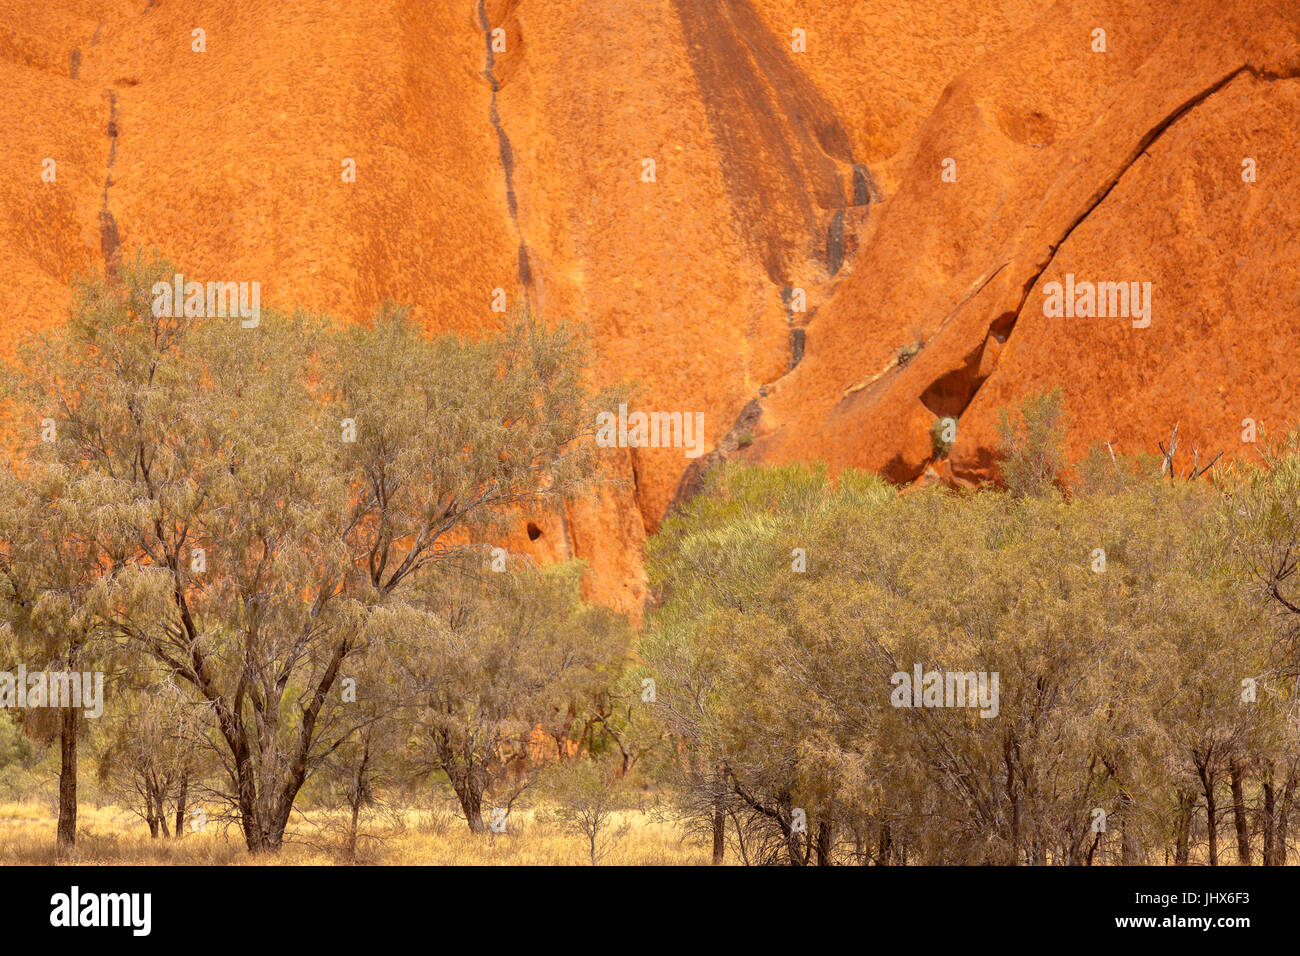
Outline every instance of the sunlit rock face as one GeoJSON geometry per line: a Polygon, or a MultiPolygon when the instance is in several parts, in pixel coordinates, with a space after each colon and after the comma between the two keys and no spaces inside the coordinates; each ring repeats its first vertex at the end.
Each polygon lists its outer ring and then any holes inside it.
{"type": "Polygon", "coordinates": [[[263,308],[303,306],[357,322],[387,299],[409,304],[430,331],[485,332],[514,307],[586,327],[597,379],[633,385],[634,407],[704,418],[704,455],[677,446],[609,448],[611,486],[563,510],[524,516],[508,545],[546,559],[588,559],[593,596],[636,611],[645,597],[640,555],[646,537],[717,459],[814,460],[878,470],[894,480],[976,481],[992,474],[998,408],[1049,386],[1064,390],[1075,455],[1101,440],[1121,450],[1150,449],[1175,426],[1205,453],[1241,454],[1244,419],[1277,432],[1300,416],[1292,358],[1300,341],[1300,162],[1300,14],[1293,5],[1211,0],[1040,3],[1036,0],[484,0],[430,3],[79,2],[0,0],[0,264],[9,280],[2,344],[64,319],[72,276],[97,272],[138,248],[159,248],[195,278],[261,282],[263,308]],[[945,417],[957,422],[951,450],[941,459],[931,429],[945,417]]]}

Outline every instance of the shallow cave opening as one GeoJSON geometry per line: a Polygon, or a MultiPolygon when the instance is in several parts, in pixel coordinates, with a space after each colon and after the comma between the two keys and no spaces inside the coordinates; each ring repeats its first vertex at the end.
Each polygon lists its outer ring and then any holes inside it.
{"type": "Polygon", "coordinates": [[[526,531],[528,536],[531,541],[537,541],[542,535],[542,530],[534,522],[528,522],[526,526],[526,531]]]}

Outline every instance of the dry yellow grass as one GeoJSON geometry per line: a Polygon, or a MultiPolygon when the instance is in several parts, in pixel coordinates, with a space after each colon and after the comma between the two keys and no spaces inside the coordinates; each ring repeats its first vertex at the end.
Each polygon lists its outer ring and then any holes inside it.
{"type": "MultiPolygon", "coordinates": [[[[61,857],[53,843],[57,820],[43,804],[28,802],[0,804],[0,865],[73,863],[81,865],[337,865],[349,862],[343,850],[344,815],[315,810],[299,816],[289,831],[284,849],[278,855],[255,858],[246,853],[238,827],[210,823],[204,832],[187,832],[182,839],[152,839],[142,820],[119,808],[84,806],[79,809],[77,846],[70,856],[61,857]]],[[[400,865],[589,865],[585,842],[579,837],[536,820],[531,809],[511,813],[506,834],[473,835],[462,820],[448,813],[410,810],[363,823],[357,855],[358,863],[400,865]]],[[[701,865],[710,862],[707,849],[682,838],[681,830],[634,809],[618,814],[613,824],[627,823],[631,828],[603,861],[602,865],[701,865]]]]}

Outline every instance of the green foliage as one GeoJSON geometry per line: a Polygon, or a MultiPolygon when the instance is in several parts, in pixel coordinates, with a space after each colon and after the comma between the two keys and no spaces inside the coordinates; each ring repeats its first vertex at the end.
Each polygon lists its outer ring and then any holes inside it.
{"type": "MultiPolygon", "coordinates": [[[[379,613],[426,613],[420,580],[453,560],[484,573],[475,541],[524,503],[562,499],[587,485],[595,475],[594,410],[606,400],[586,388],[586,356],[575,330],[547,331],[524,314],[483,338],[426,337],[403,310],[385,306],[372,323],[341,327],[306,314],[265,312],[255,329],[229,319],[154,315],[152,289],[175,272],[167,262],[138,256],[114,281],[80,285],[67,326],[32,343],[6,375],[17,464],[0,474],[0,599],[13,640],[71,660],[93,644],[117,649],[126,664],[169,674],[211,712],[216,742],[223,749],[224,795],[237,810],[250,850],[277,849],[300,789],[354,734],[400,702],[357,706],[341,699],[339,680],[367,674],[379,613]],[[48,418],[57,432],[53,442],[37,426],[48,418]]],[[[360,681],[364,694],[390,694],[382,680],[360,681]]]]}
{"type": "Polygon", "coordinates": [[[482,831],[485,799],[506,810],[531,780],[524,771],[534,750],[549,740],[554,757],[622,670],[630,636],[624,618],[580,598],[581,565],[567,564],[536,570],[525,567],[483,578],[452,567],[421,581],[408,601],[379,609],[370,619],[367,640],[382,647],[406,699],[412,701],[407,716],[415,767],[446,775],[472,830],[482,831]]]}
{"type": "Polygon", "coordinates": [[[18,723],[12,719],[8,712],[0,710],[0,771],[14,764],[27,760],[31,755],[31,748],[18,723]]]}
{"type": "Polygon", "coordinates": [[[896,364],[900,367],[904,366],[921,351],[924,345],[923,339],[917,338],[912,342],[899,348],[896,352],[896,364]]]}
{"type": "Polygon", "coordinates": [[[1065,431],[1067,420],[1061,390],[1057,389],[1028,397],[1014,413],[1004,409],[999,414],[1001,477],[1010,493],[1017,496],[1041,494],[1057,480],[1065,464],[1065,431]]]}
{"type": "Polygon", "coordinates": [[[953,419],[943,417],[936,420],[931,427],[932,446],[935,457],[939,458],[946,457],[951,451],[953,441],[948,434],[954,423],[953,419]]]}
{"type": "Polygon", "coordinates": [[[591,866],[597,866],[628,833],[630,826],[626,822],[618,823],[616,815],[622,804],[617,760],[594,758],[563,761],[547,771],[541,794],[547,799],[546,808],[538,814],[538,822],[551,823],[584,839],[591,866]]]}
{"type": "MultiPolygon", "coordinates": [[[[1213,517],[1217,499],[1210,486],[1135,479],[1128,491],[1066,498],[1052,489],[1045,457],[1027,443],[1022,474],[1038,476],[1009,492],[958,493],[932,487],[899,495],[869,476],[798,467],[725,469],[650,544],[650,575],[660,597],[639,649],[658,686],[657,715],[688,750],[663,773],[682,792],[682,812],[702,821],[724,820],[732,848],[751,862],[1088,862],[1098,854],[1092,812],[1101,807],[1125,841],[1102,845],[1112,859],[1142,860],[1172,827],[1179,800],[1210,760],[1260,742],[1259,728],[1279,715],[1240,706],[1241,679],[1268,673],[1265,617],[1227,574],[1208,574],[1203,554],[1222,545],[1213,517]],[[890,697],[895,678],[919,665],[923,671],[998,673],[1000,692],[996,713],[984,718],[978,708],[898,708],[890,697]],[[791,567],[795,547],[806,552],[806,571],[791,567]],[[1105,571],[1095,571],[1097,548],[1105,551],[1105,571]]],[[[1027,432],[1042,436],[1058,415],[1042,402],[1026,413],[1027,432]]]]}

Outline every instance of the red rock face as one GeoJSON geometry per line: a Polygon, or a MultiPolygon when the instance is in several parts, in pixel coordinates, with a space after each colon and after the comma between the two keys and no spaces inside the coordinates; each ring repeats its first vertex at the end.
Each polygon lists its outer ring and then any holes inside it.
{"type": "Polygon", "coordinates": [[[816,458],[879,469],[900,482],[919,477],[934,455],[929,431],[937,418],[952,416],[960,423],[950,465],[957,478],[989,476],[997,408],[1056,384],[1065,392],[1075,452],[1103,439],[1127,450],[1149,449],[1177,423],[1203,450],[1240,453],[1243,418],[1281,429],[1293,416],[1295,386],[1286,384],[1278,353],[1297,341],[1297,283],[1294,203],[1297,75],[1297,15],[1260,11],[1248,4],[1153,4],[1060,4],[950,84],[921,130],[898,192],[872,214],[879,218],[845,282],[809,327],[806,360],[771,391],[751,456],[777,459],[816,458]],[[1151,282],[1151,325],[1137,329],[1127,317],[1048,318],[1043,287],[1068,275],[1089,281],[1151,282]],[[1244,182],[1245,161],[1266,156],[1270,179],[1244,182]],[[1107,52],[1093,52],[1090,38],[1095,28],[1106,29],[1107,52]],[[947,159],[955,160],[955,182],[941,176],[947,159]],[[921,349],[900,364],[900,349],[921,349]]]}
{"type": "Polygon", "coordinates": [[[1297,390],[1287,362],[1299,340],[1297,133],[1300,14],[1293,5],[1221,0],[1061,1],[1047,8],[1030,0],[817,0],[452,0],[434,5],[395,0],[350,7],[310,0],[286,4],[0,0],[0,265],[10,279],[3,343],[64,318],[70,279],[138,248],[160,248],[195,276],[261,282],[263,307],[303,306],[357,321],[386,299],[409,303],[429,330],[490,330],[496,301],[588,327],[598,380],[632,382],[640,408],[705,414],[705,457],[689,460],[680,448],[610,450],[611,471],[625,482],[561,512],[524,516],[509,545],[545,558],[584,557],[595,596],[631,611],[644,599],[639,550],[665,513],[720,455],[874,468],[903,483],[932,470],[957,482],[990,476],[997,408],[1055,384],[1064,389],[1076,454],[1098,439],[1148,450],[1174,426],[1206,452],[1240,453],[1243,418],[1277,431],[1296,418],[1297,390]],[[1130,316],[1046,316],[1044,287],[1075,281],[1151,283],[1150,325],[1135,329],[1130,316]],[[959,421],[950,457],[937,462],[930,429],[943,416],[959,421]]]}

